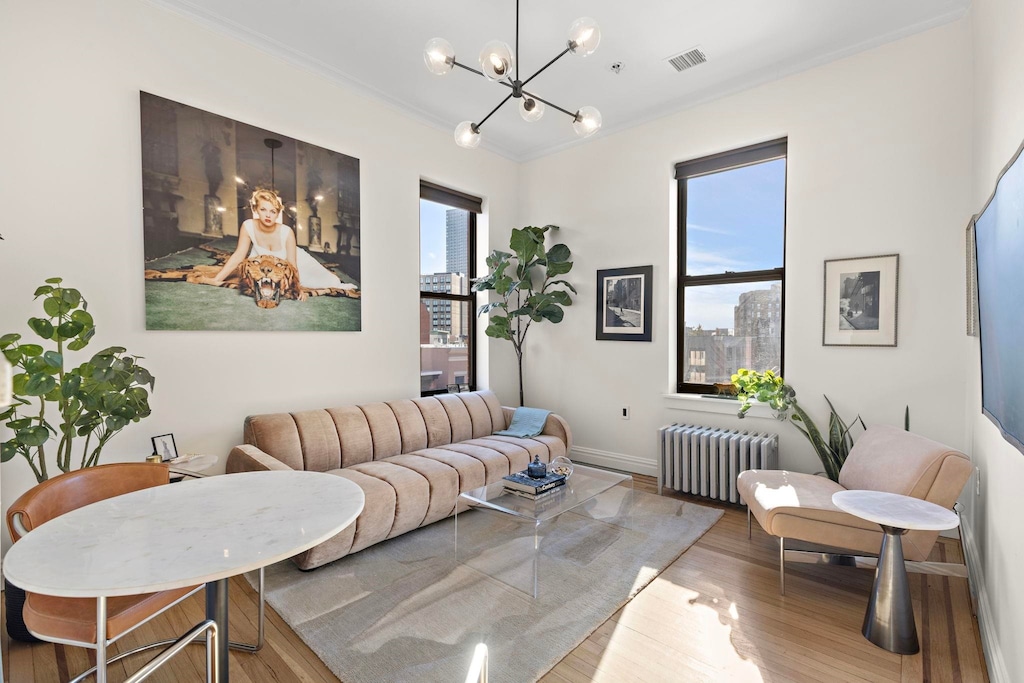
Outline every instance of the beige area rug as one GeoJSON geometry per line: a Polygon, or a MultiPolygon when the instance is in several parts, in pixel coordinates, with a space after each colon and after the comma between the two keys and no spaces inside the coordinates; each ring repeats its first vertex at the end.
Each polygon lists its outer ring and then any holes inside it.
{"type": "Polygon", "coordinates": [[[511,683],[534,681],[544,674],[678,557],[722,516],[722,511],[636,491],[631,515],[625,515],[631,490],[619,486],[583,507],[540,526],[543,535],[537,565],[539,598],[529,596],[534,577],[533,524],[488,511],[475,510],[458,515],[458,558],[456,562],[455,520],[451,518],[395,538],[312,571],[302,573],[289,561],[266,568],[267,601],[344,683],[463,682],[477,642],[488,644],[491,680],[511,683]]]}

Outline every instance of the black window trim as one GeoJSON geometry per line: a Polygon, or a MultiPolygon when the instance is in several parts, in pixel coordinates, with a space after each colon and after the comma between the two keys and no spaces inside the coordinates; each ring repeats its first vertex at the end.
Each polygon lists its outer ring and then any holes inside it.
{"type": "Polygon", "coordinates": [[[677,230],[678,246],[676,373],[675,383],[677,393],[714,394],[715,390],[714,384],[685,382],[684,375],[686,365],[685,346],[685,291],[687,287],[717,284],[736,284],[760,282],[779,282],[781,290],[780,331],[780,376],[784,372],[785,352],[785,301],[786,215],[788,200],[788,138],[780,138],[675,164],[675,178],[677,182],[677,230]],[[779,268],[754,271],[730,272],[690,276],[686,274],[686,180],[723,171],[736,169],[773,160],[781,158],[787,159],[784,191],[787,197],[783,207],[783,265],[779,268]]]}
{"type": "MultiPolygon", "coordinates": [[[[431,201],[452,208],[466,210],[469,214],[467,242],[468,260],[469,294],[463,295],[427,290],[423,289],[423,284],[419,284],[421,305],[424,300],[444,300],[467,303],[469,307],[468,344],[468,367],[470,390],[476,390],[477,372],[477,341],[476,322],[477,296],[470,286],[476,275],[477,215],[482,213],[482,198],[455,190],[421,179],[420,184],[420,199],[431,201]]],[[[421,391],[421,396],[426,396],[447,393],[446,388],[429,391],[421,391]]]]}

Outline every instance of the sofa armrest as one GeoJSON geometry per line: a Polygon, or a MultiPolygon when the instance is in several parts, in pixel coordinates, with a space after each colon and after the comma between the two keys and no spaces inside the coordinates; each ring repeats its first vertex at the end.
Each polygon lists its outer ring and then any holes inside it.
{"type": "MultiPolygon", "coordinates": [[[[555,436],[561,439],[565,444],[567,454],[571,452],[572,442],[572,432],[566,420],[559,415],[550,412],[541,433],[545,435],[555,436]]],[[[515,407],[502,406],[506,426],[510,424],[515,411],[515,407]]]]}
{"type": "Polygon", "coordinates": [[[247,444],[243,444],[233,448],[229,454],[226,466],[226,473],[231,473],[274,470],[291,471],[292,468],[254,446],[247,444]]]}

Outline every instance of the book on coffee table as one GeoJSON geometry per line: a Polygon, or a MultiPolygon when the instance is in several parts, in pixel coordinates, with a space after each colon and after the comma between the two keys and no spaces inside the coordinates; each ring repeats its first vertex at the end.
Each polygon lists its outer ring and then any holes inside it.
{"type": "Polygon", "coordinates": [[[511,474],[503,477],[503,482],[505,487],[535,495],[564,484],[566,475],[549,473],[544,478],[532,478],[524,471],[511,474]]]}
{"type": "Polygon", "coordinates": [[[516,489],[505,487],[504,493],[517,496],[528,499],[537,501],[551,497],[561,492],[565,483],[564,481],[552,488],[547,489],[539,493],[532,493],[516,489]]]}

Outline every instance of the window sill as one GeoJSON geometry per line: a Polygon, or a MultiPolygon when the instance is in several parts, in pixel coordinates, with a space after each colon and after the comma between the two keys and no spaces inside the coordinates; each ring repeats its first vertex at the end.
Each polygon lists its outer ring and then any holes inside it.
{"type": "MultiPolygon", "coordinates": [[[[666,400],[668,409],[723,414],[736,416],[739,410],[739,402],[736,400],[705,397],[697,394],[686,394],[673,393],[662,395],[666,400]]],[[[745,418],[776,419],[774,413],[768,405],[754,401],[746,414],[745,418]]]]}

